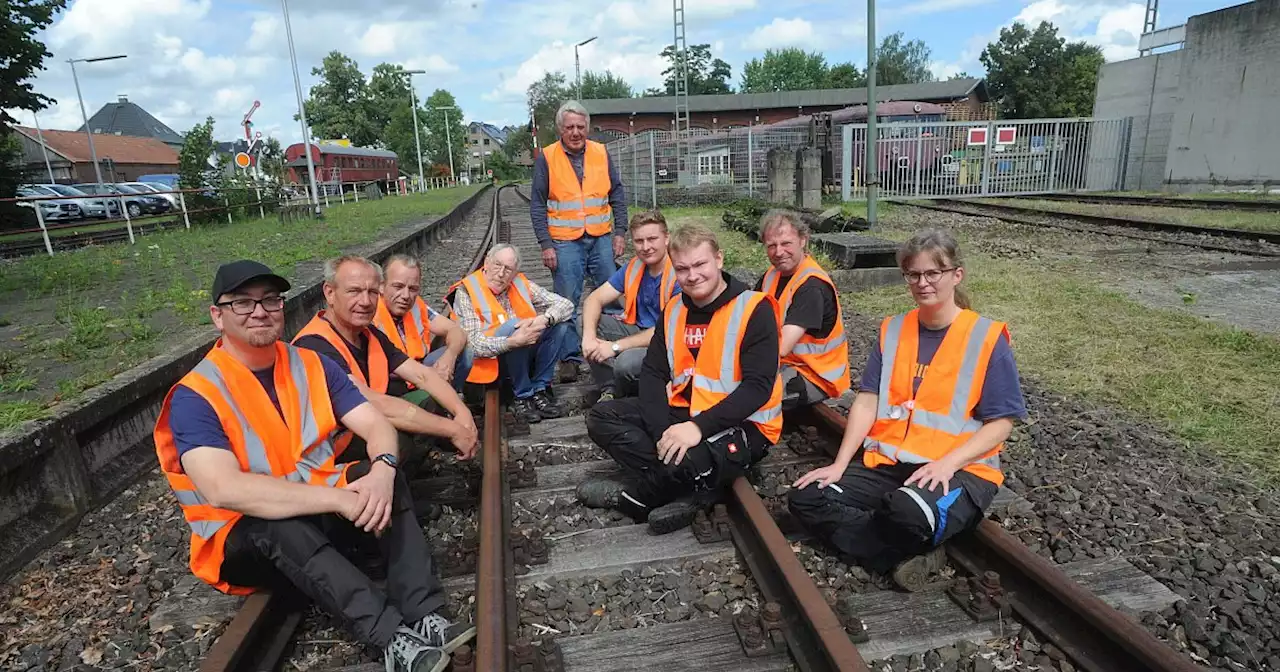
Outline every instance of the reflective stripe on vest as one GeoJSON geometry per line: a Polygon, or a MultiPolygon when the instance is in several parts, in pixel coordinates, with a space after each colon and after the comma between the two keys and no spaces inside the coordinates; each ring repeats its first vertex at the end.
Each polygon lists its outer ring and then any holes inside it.
{"type": "MultiPolygon", "coordinates": [[[[517,273],[506,293],[513,315],[507,314],[483,277],[483,270],[477,270],[454,284],[446,296],[452,295],[460,288],[465,289],[487,336],[493,337],[508,319],[524,319],[538,316],[533,306],[531,283],[523,273],[517,273]]],[[[499,371],[498,358],[484,358],[476,357],[467,381],[478,384],[487,384],[496,381],[499,371]]]]}
{"type": "MultiPolygon", "coordinates": [[[[625,270],[623,291],[624,309],[622,321],[628,324],[636,325],[638,318],[638,305],[639,295],[643,274],[647,272],[645,264],[638,258],[633,258],[625,270]]],[[[664,259],[664,267],[659,283],[659,296],[658,307],[660,312],[664,309],[667,302],[675,291],[675,273],[669,257],[664,259]]]]}
{"type": "Polygon", "coordinates": [[[175,389],[181,384],[205,400],[215,412],[243,470],[300,483],[337,487],[345,484],[345,466],[336,465],[335,439],[339,426],[332,407],[319,354],[277,342],[273,376],[279,412],[252,372],[224,351],[220,340],[205,358],[173,387],[164,400],[153,436],[160,465],[192,530],[190,567],[195,575],[222,591],[237,594],[252,592],[250,588],[232,586],[220,578],[226,534],[242,514],[211,506],[183,471],[170,425],[170,404],[175,389]]]}
{"type": "Polygon", "coordinates": [[[421,297],[416,297],[409,310],[400,319],[391,314],[385,300],[380,298],[373,326],[387,336],[390,341],[412,359],[421,360],[428,354],[430,341],[429,324],[425,303],[421,297]],[[405,331],[403,337],[397,325],[397,320],[405,331]]]}
{"type": "MultiPolygon", "coordinates": [[[[679,297],[668,304],[664,322],[664,340],[671,380],[668,386],[668,400],[672,405],[685,406],[681,394],[686,384],[692,384],[689,407],[691,416],[698,415],[738,388],[741,383],[741,370],[738,359],[751,310],[762,301],[774,302],[771,296],[747,290],[716,311],[710,322],[697,358],[689,369],[692,373],[678,369],[676,353],[678,348],[691,354],[684,342],[684,323],[687,310],[679,297]],[[699,365],[706,352],[708,343],[718,343],[721,350],[715,377],[700,372],[699,365]],[[704,398],[699,392],[710,393],[714,403],[701,404],[698,400],[704,398]],[[727,321],[718,320],[728,310],[727,321]],[[718,326],[713,339],[711,332],[718,326]]],[[[782,391],[780,379],[775,376],[772,393],[768,402],[745,419],[756,424],[764,436],[773,443],[780,437],[782,426],[782,391]]]]}
{"type": "MultiPolygon", "coordinates": [[[[837,397],[848,391],[851,386],[849,358],[841,308],[838,299],[838,292],[829,276],[811,256],[806,256],[787,283],[778,297],[785,315],[791,306],[796,292],[806,280],[815,278],[829,286],[836,297],[836,318],[831,330],[825,339],[817,339],[805,331],[790,353],[781,359],[783,366],[790,366],[831,398],[837,397]]],[[[761,283],[762,291],[772,296],[778,294],[777,289],[783,275],[774,267],[770,267],[761,283]]]]}
{"type": "MultiPolygon", "coordinates": [[[[953,330],[968,330],[964,338],[958,366],[945,366],[955,371],[949,407],[944,410],[925,409],[918,400],[893,404],[893,384],[894,374],[903,375],[894,368],[898,361],[908,323],[918,332],[918,321],[913,311],[886,319],[881,331],[882,367],[877,402],[876,422],[864,443],[867,463],[880,462],[875,456],[879,455],[893,462],[920,464],[934,461],[960,445],[984,424],[971,416],[970,402],[978,393],[986,371],[979,371],[982,362],[989,359],[994,343],[1005,330],[1004,325],[966,310],[952,325],[953,330]],[[921,432],[915,430],[930,430],[951,444],[939,446],[935,439],[928,447],[935,450],[909,450],[888,438],[897,435],[904,422],[905,428],[904,444],[921,432]],[[934,452],[930,456],[921,452],[934,452]]],[[[999,484],[1003,481],[999,455],[1002,444],[965,466],[965,470],[999,484]]],[[[949,331],[919,386],[923,388],[929,380],[930,373],[944,368],[938,359],[953,333],[949,331]]]]}
{"type": "Polygon", "coordinates": [[[583,153],[583,177],[579,179],[561,143],[553,143],[543,150],[548,169],[548,192],[546,204],[549,233],[554,240],[566,241],[579,239],[585,234],[593,236],[606,235],[612,231],[613,213],[607,197],[612,187],[608,167],[609,162],[608,151],[602,144],[588,140],[583,153]]]}
{"type": "Polygon", "coordinates": [[[389,382],[388,360],[380,342],[368,327],[365,328],[367,345],[365,353],[365,363],[369,373],[367,379],[354,355],[343,338],[325,318],[326,310],[320,310],[314,318],[297,333],[291,343],[295,344],[305,336],[314,335],[322,338],[336,349],[343,357],[349,368],[349,373],[362,383],[374,391],[385,395],[389,382]]]}

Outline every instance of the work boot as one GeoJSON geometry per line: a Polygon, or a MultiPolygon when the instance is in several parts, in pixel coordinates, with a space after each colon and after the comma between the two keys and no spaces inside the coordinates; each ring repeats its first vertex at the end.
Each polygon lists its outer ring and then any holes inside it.
{"type": "Polygon", "coordinates": [[[534,393],[530,400],[533,407],[544,419],[551,419],[563,417],[564,413],[562,409],[556,402],[552,400],[547,392],[544,390],[534,393]]]}
{"type": "Polygon", "coordinates": [[[617,508],[620,495],[624,489],[624,485],[608,478],[591,478],[579,484],[576,489],[576,496],[578,501],[586,506],[593,508],[617,508]]]}
{"type": "Polygon", "coordinates": [[[430,646],[439,648],[446,653],[451,653],[459,647],[474,638],[477,629],[473,624],[453,623],[436,613],[430,613],[413,626],[414,630],[422,636],[430,646]]]}
{"type": "Polygon", "coordinates": [[[915,592],[927,586],[931,575],[935,574],[946,566],[946,555],[944,547],[939,545],[924,553],[900,562],[892,571],[892,579],[897,586],[909,592],[915,592]]]}
{"type": "Polygon", "coordinates": [[[535,406],[532,398],[516,399],[511,403],[511,411],[514,417],[527,423],[532,424],[540,422],[544,417],[535,406]]]}
{"type": "Polygon", "coordinates": [[[692,498],[681,498],[652,510],[648,515],[649,533],[655,535],[664,535],[688,527],[693,521],[696,514],[702,507],[692,498]]]}
{"type": "Polygon", "coordinates": [[[395,633],[391,641],[384,651],[385,672],[442,672],[450,662],[450,656],[438,647],[432,647],[420,633],[402,625],[395,633]]]}
{"type": "Polygon", "coordinates": [[[613,387],[604,387],[602,390],[597,400],[596,404],[614,400],[616,397],[613,387]]]}

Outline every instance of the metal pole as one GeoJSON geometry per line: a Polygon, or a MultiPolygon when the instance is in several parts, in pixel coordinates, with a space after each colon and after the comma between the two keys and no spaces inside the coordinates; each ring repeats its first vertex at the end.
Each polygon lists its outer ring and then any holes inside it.
{"type": "Polygon", "coordinates": [[[93,140],[92,130],[88,124],[87,113],[85,109],[76,71],[74,58],[67,61],[70,64],[74,82],[84,123],[92,158],[98,185],[102,185],[103,181],[95,146],[93,140]]]}
{"type": "Polygon", "coordinates": [[[878,150],[878,134],[876,126],[876,94],[875,90],[877,65],[876,56],[875,23],[875,0],[867,0],[867,98],[867,129],[865,169],[867,194],[867,218],[870,226],[875,227],[878,223],[876,208],[877,187],[879,180],[879,172],[877,168],[878,150]]]}
{"type": "Polygon", "coordinates": [[[575,45],[574,49],[575,57],[576,86],[575,87],[576,93],[575,97],[580,100],[581,98],[581,80],[580,65],[578,45],[575,45]]]}
{"type": "Polygon", "coordinates": [[[135,241],[134,234],[130,214],[129,216],[127,205],[122,197],[119,198],[121,211],[125,219],[129,237],[130,243],[134,245],[135,241]]]}
{"type": "Polygon", "coordinates": [[[651,208],[658,208],[656,181],[656,166],[655,143],[654,137],[656,133],[652,132],[648,134],[649,146],[649,178],[651,189],[651,208]]]}
{"type": "Polygon", "coordinates": [[[292,36],[287,0],[281,0],[294,80],[299,113],[299,118],[309,175],[308,180],[311,198],[315,215],[320,216],[320,209],[316,182],[314,161],[310,151],[311,147],[309,130],[305,114],[304,103],[298,69],[296,53],[292,36]]]}
{"type": "Polygon", "coordinates": [[[35,126],[41,146],[43,156],[46,166],[50,183],[56,183],[48,155],[48,149],[43,137],[41,127],[38,120],[38,114],[33,112],[33,118],[35,121],[35,126]]]}
{"type": "Polygon", "coordinates": [[[191,228],[188,210],[185,201],[185,193],[179,191],[179,198],[186,229],[190,229],[191,228]]]}
{"type": "Polygon", "coordinates": [[[447,108],[443,110],[444,114],[446,135],[446,140],[448,147],[448,152],[450,167],[450,176],[456,178],[456,169],[454,163],[454,158],[451,137],[450,123],[448,117],[448,110],[447,108]]]}
{"type": "Polygon", "coordinates": [[[53,257],[53,251],[42,212],[42,206],[43,201],[33,201],[34,208],[39,226],[41,230],[44,244],[49,255],[53,257]]]}
{"type": "Polygon", "coordinates": [[[415,143],[417,155],[418,177],[419,190],[425,190],[425,173],[423,168],[419,126],[417,111],[416,94],[412,82],[412,75],[407,75],[411,96],[411,102],[415,132],[415,143]]]}
{"type": "Polygon", "coordinates": [[[754,197],[754,157],[753,134],[753,125],[748,125],[747,144],[748,183],[748,195],[754,197]]]}
{"type": "Polygon", "coordinates": [[[261,188],[255,188],[255,191],[259,207],[260,213],[260,219],[265,219],[265,212],[263,202],[261,188]]]}

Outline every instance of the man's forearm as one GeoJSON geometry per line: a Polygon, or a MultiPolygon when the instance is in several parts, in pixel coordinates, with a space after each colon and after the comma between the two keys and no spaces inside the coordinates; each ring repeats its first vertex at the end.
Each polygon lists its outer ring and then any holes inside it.
{"type": "Polygon", "coordinates": [[[655,332],[655,328],[650,328],[645,330],[620,339],[616,341],[620,350],[627,350],[635,348],[647,348],[655,332]]]}
{"type": "Polygon", "coordinates": [[[583,340],[588,341],[593,340],[598,338],[598,325],[603,306],[594,290],[585,300],[582,310],[583,340]]]}
{"type": "Polygon", "coordinates": [[[1008,418],[1001,418],[986,422],[969,439],[942,458],[954,469],[959,470],[972,463],[1008,438],[1012,431],[1013,421],[1008,418]]]}
{"type": "Polygon", "coordinates": [[[396,429],[410,433],[452,438],[459,427],[454,420],[425,411],[415,404],[396,397],[374,393],[369,396],[369,400],[378,410],[384,414],[396,429]]]}
{"type": "Polygon", "coordinates": [[[262,519],[275,520],[343,511],[347,500],[359,496],[353,492],[341,489],[293,482],[261,474],[244,472],[222,484],[217,495],[217,501],[209,502],[215,506],[262,519]]]}
{"type": "Polygon", "coordinates": [[[780,340],[780,356],[784,357],[791,354],[799,340],[802,338],[805,332],[805,328],[795,325],[784,325],[782,329],[782,334],[780,340]]]}
{"type": "Polygon", "coordinates": [[[467,344],[468,340],[464,331],[459,327],[454,324],[446,332],[445,339],[446,351],[456,359],[460,357],[467,344]]]}
{"type": "MultiPolygon", "coordinates": [[[[431,368],[409,359],[401,368],[408,376],[403,376],[420,389],[428,393],[444,410],[456,416],[466,411],[465,405],[453,387],[431,368]]],[[[397,373],[402,373],[398,368],[397,373]]]]}

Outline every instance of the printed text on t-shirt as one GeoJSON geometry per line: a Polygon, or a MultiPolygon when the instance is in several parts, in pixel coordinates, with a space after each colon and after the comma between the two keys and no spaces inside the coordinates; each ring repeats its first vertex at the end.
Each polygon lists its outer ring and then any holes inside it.
{"type": "Polygon", "coordinates": [[[685,346],[691,349],[697,349],[701,347],[707,330],[707,325],[686,325],[685,330],[685,346]]]}

